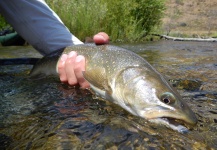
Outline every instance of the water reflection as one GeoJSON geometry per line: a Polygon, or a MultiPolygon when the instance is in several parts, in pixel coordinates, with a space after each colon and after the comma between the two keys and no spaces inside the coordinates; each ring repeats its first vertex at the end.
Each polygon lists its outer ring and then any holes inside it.
{"type": "MultiPolygon", "coordinates": [[[[26,65],[20,66],[0,66],[0,99],[1,103],[0,108],[0,149],[98,149],[217,149],[217,122],[216,118],[217,110],[217,62],[216,58],[217,56],[215,43],[179,42],[163,41],[143,44],[129,45],[120,45],[138,53],[152,64],[174,84],[178,87],[181,94],[196,114],[199,120],[198,125],[187,134],[181,134],[162,126],[150,123],[145,120],[131,115],[118,106],[102,100],[93,99],[89,91],[73,88],[62,84],[56,79],[28,80],[28,73],[31,67],[26,65]]],[[[29,47],[16,47],[20,56],[25,55],[34,56],[35,52],[29,47]]],[[[8,56],[13,57],[12,51],[4,48],[4,56],[8,56]]]]}

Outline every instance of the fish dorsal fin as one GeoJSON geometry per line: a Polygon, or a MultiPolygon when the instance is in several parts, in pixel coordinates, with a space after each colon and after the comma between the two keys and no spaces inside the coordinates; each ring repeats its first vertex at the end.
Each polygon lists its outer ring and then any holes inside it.
{"type": "Polygon", "coordinates": [[[104,91],[109,94],[113,93],[112,92],[112,90],[108,83],[108,78],[107,80],[106,72],[104,68],[96,67],[94,69],[90,69],[83,72],[83,75],[86,80],[92,85],[97,88],[104,91]]]}

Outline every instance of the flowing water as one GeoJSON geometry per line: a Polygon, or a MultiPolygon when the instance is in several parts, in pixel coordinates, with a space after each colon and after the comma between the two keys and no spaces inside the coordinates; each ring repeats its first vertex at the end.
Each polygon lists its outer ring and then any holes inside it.
{"type": "MultiPolygon", "coordinates": [[[[141,44],[123,44],[119,45],[137,53],[146,59],[173,84],[184,99],[196,114],[199,121],[197,125],[187,134],[182,134],[162,126],[150,123],[143,119],[134,116],[125,111],[120,107],[105,101],[94,98],[89,91],[61,84],[58,79],[50,78],[38,80],[32,80],[28,79],[28,74],[32,66],[26,65],[0,66],[0,149],[65,149],[113,149],[111,150],[122,149],[126,150],[135,149],[146,149],[150,150],[161,149],[217,149],[217,43],[189,42],[161,41],[141,44]]],[[[0,58],[25,57],[41,57],[32,47],[0,47],[0,58]]]]}

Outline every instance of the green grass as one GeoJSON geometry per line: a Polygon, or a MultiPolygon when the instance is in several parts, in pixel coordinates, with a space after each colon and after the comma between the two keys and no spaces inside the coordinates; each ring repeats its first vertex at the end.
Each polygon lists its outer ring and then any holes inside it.
{"type": "Polygon", "coordinates": [[[10,25],[5,21],[5,20],[3,16],[2,17],[0,13],[0,30],[4,29],[6,27],[10,25]]]}
{"type": "Polygon", "coordinates": [[[214,33],[211,33],[210,37],[217,38],[217,32],[212,32],[214,33]]]}
{"type": "MultiPolygon", "coordinates": [[[[90,0],[92,1],[84,0],[45,0],[48,4],[59,16],[64,23],[73,34],[80,39],[83,40],[87,37],[90,37],[99,32],[102,31],[106,32],[110,37],[111,41],[116,42],[127,42],[147,40],[145,38],[148,34],[154,30],[159,27],[163,14],[165,7],[164,0],[108,0],[90,0]]],[[[7,26],[7,24],[4,19],[4,18],[0,16],[0,28],[7,26]]],[[[146,38],[149,39],[150,37],[146,38]]]]}
{"type": "Polygon", "coordinates": [[[119,41],[138,41],[143,40],[146,35],[152,31],[152,29],[159,25],[163,16],[164,6],[164,0],[125,0],[119,1],[121,0],[93,0],[89,1],[85,0],[45,0],[48,4],[60,17],[64,23],[75,36],[82,40],[86,37],[91,36],[101,31],[108,33],[112,41],[116,42],[119,41]]]}
{"type": "Polygon", "coordinates": [[[81,39],[84,39],[85,37],[93,35],[93,33],[96,33],[101,30],[102,32],[103,28],[101,26],[102,21],[102,17],[106,16],[105,15],[105,8],[107,8],[103,5],[99,5],[98,1],[96,0],[89,1],[81,0],[76,1],[64,0],[65,1],[59,0],[55,0],[57,1],[49,0],[51,1],[47,1],[50,6],[60,17],[64,23],[69,29],[72,33],[81,39]]]}

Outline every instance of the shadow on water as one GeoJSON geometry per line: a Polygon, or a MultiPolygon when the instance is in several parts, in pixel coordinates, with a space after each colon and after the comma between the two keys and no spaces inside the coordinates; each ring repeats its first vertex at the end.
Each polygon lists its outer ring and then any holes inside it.
{"type": "MultiPolygon", "coordinates": [[[[120,46],[130,49],[139,54],[146,59],[158,70],[170,80],[172,84],[178,88],[179,92],[196,114],[199,120],[197,126],[187,134],[182,134],[162,126],[152,124],[147,121],[131,115],[118,106],[102,100],[94,99],[89,91],[80,89],[76,87],[69,87],[59,82],[58,79],[50,78],[38,80],[28,80],[28,73],[32,66],[25,65],[13,66],[0,66],[0,145],[0,149],[98,149],[217,149],[217,69],[217,56],[216,43],[177,42],[165,41],[142,44],[130,45],[128,44],[120,46]]],[[[37,53],[30,48],[17,47],[16,49],[19,53],[19,56],[33,56],[37,53]]],[[[9,49],[7,53],[1,55],[13,57],[9,49]]]]}

